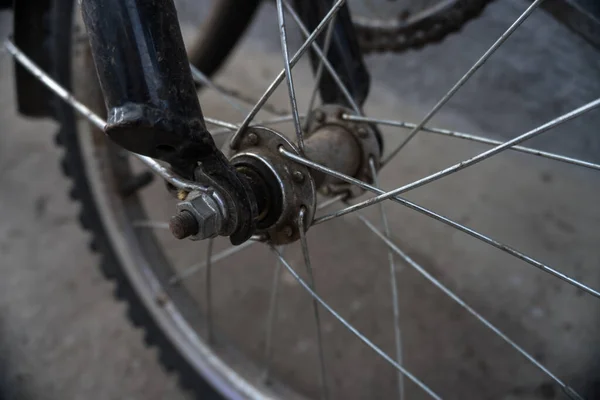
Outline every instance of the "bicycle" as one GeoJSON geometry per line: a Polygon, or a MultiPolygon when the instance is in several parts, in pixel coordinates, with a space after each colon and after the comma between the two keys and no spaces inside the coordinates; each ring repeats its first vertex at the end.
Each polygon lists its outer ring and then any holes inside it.
{"type": "MultiPolygon", "coordinates": [[[[216,71],[244,30],[258,2],[243,2],[248,9],[241,13],[228,2],[220,2],[207,37],[228,38],[218,46],[212,40],[203,41],[192,61],[212,63],[189,70],[173,3],[169,2],[116,2],[100,5],[92,1],[82,1],[86,29],[92,40],[90,50],[83,23],[72,10],[72,2],[54,3],[54,77],[43,72],[10,41],[7,48],[27,71],[66,102],[55,105],[55,115],[64,125],[58,138],[68,150],[64,168],[76,183],[76,193],[84,205],[82,224],[96,233],[94,245],[105,257],[102,267],[106,275],[119,283],[118,295],[129,302],[132,320],[148,330],[149,341],[158,345],[168,366],[179,371],[188,386],[196,386],[200,375],[226,397],[297,396],[272,376],[273,331],[281,274],[286,270],[313,297],[312,312],[316,321],[318,390],[307,395],[330,396],[323,339],[323,310],[328,312],[398,371],[398,391],[401,397],[408,379],[432,397],[440,398],[436,392],[403,366],[398,318],[397,263],[401,259],[462,306],[463,301],[393,242],[382,207],[382,230],[361,213],[358,220],[388,247],[394,322],[395,356],[390,356],[354,328],[317,294],[308,248],[307,229],[389,199],[472,236],[561,279],[592,296],[600,297],[597,291],[552,267],[399,195],[480,162],[507,149],[511,149],[597,170],[598,164],[519,146],[523,142],[599,106],[598,99],[505,143],[456,132],[427,127],[428,121],[542,2],[536,0],[478,62],[418,124],[368,118],[362,114],[369,88],[369,77],[359,49],[401,49],[439,40],[462,25],[451,20],[446,30],[430,22],[440,16],[434,12],[415,19],[417,35],[406,38],[402,25],[383,28],[353,19],[343,1],[296,2],[296,7],[279,0],[277,6],[285,68],[240,125],[204,117],[197,101],[196,86],[215,89],[243,109],[248,107],[231,93],[216,85],[206,76],[216,71]],[[266,242],[279,261],[272,278],[263,365],[258,367],[225,348],[223,335],[213,332],[213,303],[217,294],[211,284],[214,263],[258,242],[266,242]],[[421,131],[475,140],[495,146],[488,151],[388,192],[378,188],[377,173],[421,131]],[[170,265],[155,230],[165,227],[147,216],[153,209],[139,193],[152,181],[152,174],[138,172],[133,157],[167,182],[167,191],[177,199],[177,211],[169,226],[175,238],[207,239],[206,261],[182,272],[170,265]],[[316,79],[307,117],[299,114],[290,69],[308,49],[316,79]],[[250,124],[278,83],[287,82],[292,113],[258,124],[250,124]],[[409,135],[382,158],[385,142],[377,125],[408,127],[409,135]],[[287,47],[285,13],[295,21],[307,39],[293,57],[287,47]],[[303,279],[283,256],[281,246],[299,242],[307,276],[303,279]],[[204,312],[198,309],[189,275],[201,269],[205,270],[204,312]],[[232,132],[223,156],[208,133],[206,123],[223,129],[210,132],[214,138],[232,132]],[[267,125],[292,121],[296,142],[267,125]],[[235,246],[214,255],[216,235],[229,237],[235,246]],[[340,203],[347,203],[341,210],[315,218],[316,211],[340,203]],[[373,39],[372,32],[387,28],[395,33],[391,41],[385,32],[382,42],[373,39]],[[232,34],[228,22],[237,16],[242,19],[232,34]],[[313,107],[317,90],[325,105],[313,107]],[[72,41],[64,40],[71,35],[71,15],[75,15],[72,41]],[[103,90],[94,85],[97,68],[103,90]],[[108,126],[103,117],[104,101],[108,108],[108,126]],[[364,191],[377,195],[360,201],[364,191]],[[325,199],[317,205],[317,190],[325,199]],[[77,121],[74,110],[85,118],[77,121]],[[423,35],[422,25],[432,29],[423,35]],[[115,143],[104,140],[105,132],[115,143]],[[216,58],[205,55],[220,51],[216,58]],[[85,105],[75,98],[88,99],[85,105]]],[[[578,398],[577,392],[470,307],[465,309],[547,375],[571,398],[578,398]]],[[[39,98],[19,98],[21,110],[34,109],[39,98]]],[[[478,5],[463,16],[474,18],[487,2],[464,2],[478,5]]],[[[42,115],[48,111],[41,108],[28,113],[42,115]]],[[[283,375],[294,381],[292,373],[284,370],[283,375]]],[[[256,348],[248,352],[259,358],[256,348]]]]}

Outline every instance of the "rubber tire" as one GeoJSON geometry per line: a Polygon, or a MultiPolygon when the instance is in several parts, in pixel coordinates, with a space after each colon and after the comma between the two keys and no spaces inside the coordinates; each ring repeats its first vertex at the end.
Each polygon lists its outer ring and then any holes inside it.
{"type": "MultiPolygon", "coordinates": [[[[192,392],[197,398],[208,399],[223,399],[220,395],[202,378],[178,352],[155,322],[135,291],[118,260],[101,219],[87,178],[77,133],[76,116],[72,107],[60,99],[53,97],[51,106],[60,128],[56,136],[56,143],[65,150],[60,164],[63,172],[73,182],[69,194],[71,198],[81,204],[79,220],[83,228],[91,233],[90,249],[100,255],[100,267],[104,276],[115,283],[113,296],[127,304],[127,316],[134,326],[143,330],[145,345],[158,348],[158,359],[167,371],[178,374],[180,386],[192,392]]],[[[74,0],[54,0],[47,16],[51,57],[50,74],[64,87],[71,89],[70,71],[71,51],[71,31],[74,0]]],[[[213,73],[228,55],[223,52],[217,66],[212,61],[213,73]]],[[[231,47],[237,42],[237,38],[230,38],[231,47]]],[[[237,35],[241,35],[243,30],[231,31],[237,35]]]]}

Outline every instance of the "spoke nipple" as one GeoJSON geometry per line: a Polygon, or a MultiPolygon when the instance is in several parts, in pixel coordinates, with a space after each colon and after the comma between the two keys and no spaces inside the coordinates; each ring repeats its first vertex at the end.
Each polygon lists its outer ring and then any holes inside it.
{"type": "Polygon", "coordinates": [[[296,183],[303,183],[305,179],[305,178],[304,174],[300,171],[294,171],[292,175],[293,179],[296,183]]]}
{"type": "Polygon", "coordinates": [[[197,234],[199,230],[199,226],[197,221],[193,214],[188,211],[182,210],[177,214],[172,217],[169,223],[169,228],[172,234],[178,239],[183,239],[189,236],[197,234]]]}
{"type": "Polygon", "coordinates": [[[249,133],[247,136],[247,143],[250,145],[257,145],[259,141],[259,139],[256,133],[249,133]]]}

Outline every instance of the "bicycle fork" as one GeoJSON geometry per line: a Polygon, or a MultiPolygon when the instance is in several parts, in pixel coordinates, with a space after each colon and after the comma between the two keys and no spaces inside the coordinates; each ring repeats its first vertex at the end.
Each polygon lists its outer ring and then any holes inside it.
{"type": "MultiPolygon", "coordinates": [[[[234,168],[217,147],[206,126],[188,62],[175,7],[172,0],[81,0],[81,7],[91,46],[93,57],[107,109],[106,134],[117,144],[130,151],[168,162],[180,176],[206,184],[208,191],[218,191],[226,212],[234,216],[232,224],[219,233],[229,236],[233,244],[241,244],[255,232],[256,221],[264,205],[264,186],[234,168]]],[[[328,59],[361,105],[368,91],[369,76],[362,62],[349,13],[345,5],[337,17],[335,30],[328,59]]],[[[296,3],[308,29],[314,29],[331,0],[303,0],[296,3]]],[[[342,98],[326,76],[320,81],[320,90],[323,98],[337,100],[342,98]]]]}

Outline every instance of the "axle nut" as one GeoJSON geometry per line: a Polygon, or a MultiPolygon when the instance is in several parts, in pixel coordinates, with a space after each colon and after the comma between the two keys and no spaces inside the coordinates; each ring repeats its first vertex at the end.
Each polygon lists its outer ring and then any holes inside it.
{"type": "Polygon", "coordinates": [[[193,240],[198,240],[216,237],[221,231],[223,227],[224,219],[217,202],[208,193],[191,192],[185,200],[178,203],[177,208],[178,214],[171,219],[170,226],[171,231],[176,238],[180,239],[187,237],[193,240]]]}

